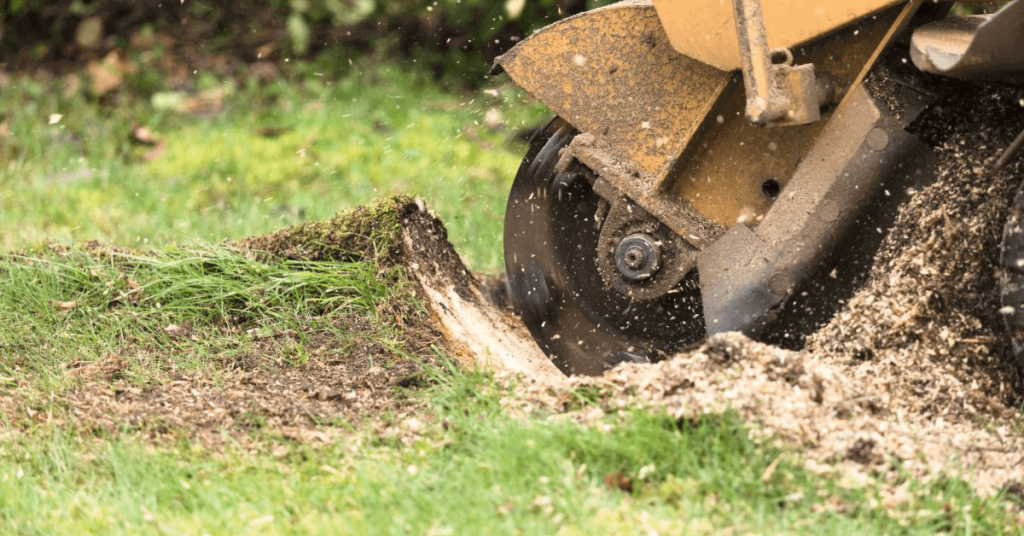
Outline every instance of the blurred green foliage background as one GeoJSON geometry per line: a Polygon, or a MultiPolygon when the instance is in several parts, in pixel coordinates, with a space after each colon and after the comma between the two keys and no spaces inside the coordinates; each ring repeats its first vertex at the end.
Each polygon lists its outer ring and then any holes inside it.
{"type": "Polygon", "coordinates": [[[539,28],[569,14],[612,3],[608,0],[185,0],[178,2],[139,2],[132,0],[11,0],[0,7],[0,66],[19,68],[39,61],[76,63],[84,56],[129,45],[130,36],[141,29],[170,35],[178,42],[191,43],[197,54],[231,53],[246,61],[260,59],[260,47],[272,42],[282,55],[306,58],[333,45],[346,44],[360,50],[387,48],[390,52],[416,56],[438,72],[468,83],[478,84],[492,58],[539,28]],[[83,33],[98,27],[104,40],[82,47],[83,33]]]}

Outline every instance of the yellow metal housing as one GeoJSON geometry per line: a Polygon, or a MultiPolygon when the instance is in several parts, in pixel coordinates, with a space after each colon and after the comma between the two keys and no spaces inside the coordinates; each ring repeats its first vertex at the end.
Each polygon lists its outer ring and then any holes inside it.
{"type": "MultiPolygon", "coordinates": [[[[740,69],[741,63],[732,0],[654,0],[654,4],[673,47],[680,53],[726,71],[740,69]]],[[[885,8],[906,2],[906,0],[766,0],[761,4],[770,47],[775,48],[791,48],[885,8]]]]}
{"type": "Polygon", "coordinates": [[[592,134],[614,153],[615,159],[636,165],[641,176],[664,177],[669,166],[682,151],[731,78],[730,74],[677,53],[670,44],[651,2],[647,0],[623,2],[561,21],[539,31],[496,61],[516,83],[581,131],[592,134]]]}

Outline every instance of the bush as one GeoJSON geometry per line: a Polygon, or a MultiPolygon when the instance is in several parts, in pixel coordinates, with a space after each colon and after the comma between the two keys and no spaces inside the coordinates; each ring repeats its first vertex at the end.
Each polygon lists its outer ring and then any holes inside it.
{"type": "Polygon", "coordinates": [[[340,43],[364,48],[393,47],[405,53],[424,57],[437,70],[471,80],[485,72],[491,59],[511,46],[516,40],[557,19],[560,8],[574,10],[608,4],[610,0],[216,0],[173,2],[139,2],[135,0],[10,0],[0,10],[0,51],[15,68],[43,60],[76,63],[83,54],[97,55],[108,49],[126,46],[130,35],[143,28],[154,28],[205,51],[230,52],[247,60],[257,59],[251,52],[266,42],[277,42],[277,48],[289,56],[301,56],[315,53],[329,45],[340,43]],[[100,24],[105,38],[100,49],[83,50],[75,36],[85,20],[100,24]]]}

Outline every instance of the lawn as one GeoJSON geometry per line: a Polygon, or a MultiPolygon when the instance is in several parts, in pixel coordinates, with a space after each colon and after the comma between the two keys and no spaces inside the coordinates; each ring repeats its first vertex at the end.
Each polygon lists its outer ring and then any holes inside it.
{"type": "Polygon", "coordinates": [[[445,221],[452,241],[472,269],[496,274],[501,268],[500,235],[506,192],[525,147],[515,134],[544,120],[548,112],[500,81],[472,91],[443,85],[414,67],[329,53],[314,62],[298,63],[269,83],[196,72],[191,89],[174,89],[142,77],[115,102],[76,91],[63,96],[62,82],[11,78],[1,92],[0,238],[5,254],[0,266],[0,533],[19,534],[981,534],[1019,533],[1019,504],[1013,495],[981,497],[959,479],[913,480],[897,470],[858,486],[806,469],[800,452],[749,438],[747,426],[730,414],[678,421],[654,409],[607,407],[584,389],[570,402],[576,410],[601,409],[605,417],[585,424],[554,414],[517,415],[505,409],[520,380],[455,365],[434,332],[396,251],[404,208],[418,196],[445,221]],[[183,105],[201,97],[211,102],[201,115],[183,105]]]}
{"type": "Polygon", "coordinates": [[[506,195],[526,146],[515,135],[542,122],[549,114],[541,105],[526,103],[520,91],[498,81],[474,91],[446,92],[425,72],[363,58],[355,61],[339,52],[323,54],[317,62],[297,64],[267,84],[248,77],[245,83],[203,72],[194,76],[192,92],[158,91],[160,82],[140,80],[138,91],[125,91],[114,103],[98,102],[84,89],[66,95],[62,80],[39,83],[27,77],[8,81],[0,97],[0,222],[2,250],[11,250],[45,242],[68,244],[93,240],[125,246],[152,247],[191,241],[212,243],[262,233],[296,222],[321,219],[372,200],[400,193],[423,198],[444,219],[459,250],[472,268],[496,273],[501,267],[500,240],[506,195]],[[132,132],[142,126],[158,145],[142,145],[132,132]]]}

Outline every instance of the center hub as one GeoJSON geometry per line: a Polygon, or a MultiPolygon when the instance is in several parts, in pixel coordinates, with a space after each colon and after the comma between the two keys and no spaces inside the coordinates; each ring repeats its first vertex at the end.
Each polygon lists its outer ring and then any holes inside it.
{"type": "Polygon", "coordinates": [[[650,278],[657,273],[661,260],[661,253],[659,245],[651,236],[641,233],[635,233],[622,240],[616,249],[615,258],[617,269],[625,278],[638,281],[650,278]]]}

